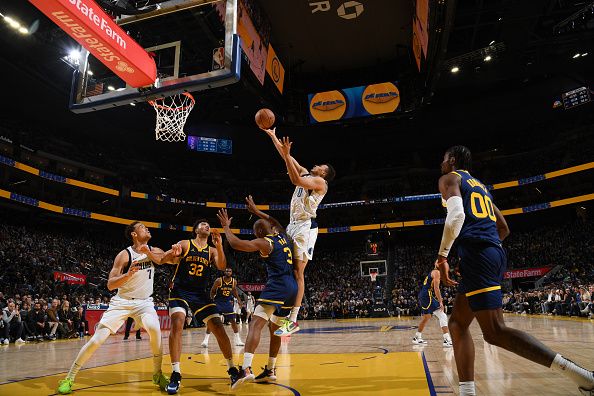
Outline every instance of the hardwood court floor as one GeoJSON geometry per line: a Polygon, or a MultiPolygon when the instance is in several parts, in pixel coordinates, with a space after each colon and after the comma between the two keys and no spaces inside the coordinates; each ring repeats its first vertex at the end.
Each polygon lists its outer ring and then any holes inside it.
{"type": "MultiPolygon", "coordinates": [[[[278,383],[274,385],[249,384],[237,391],[238,395],[370,395],[427,395],[458,394],[453,349],[442,348],[440,330],[435,320],[430,322],[423,334],[430,344],[421,347],[410,344],[417,322],[416,318],[375,319],[302,322],[303,330],[292,337],[284,339],[277,364],[278,383]]],[[[120,335],[110,338],[96,353],[79,373],[74,389],[79,395],[130,394],[161,394],[151,382],[152,362],[148,340],[123,342],[120,335]]],[[[563,376],[483,342],[479,327],[473,323],[472,332],[475,340],[477,392],[482,395],[579,395],[576,387],[563,376]]],[[[63,377],[84,341],[73,340],[0,347],[0,395],[54,395],[57,381],[63,377]]],[[[529,332],[557,351],[591,369],[594,364],[594,321],[506,315],[509,325],[529,332]]],[[[208,349],[199,347],[203,337],[203,330],[191,329],[185,331],[182,364],[183,385],[179,395],[230,394],[225,365],[213,336],[208,349]]],[[[268,335],[264,332],[253,365],[257,374],[267,359],[268,335]]],[[[242,348],[234,347],[236,362],[240,363],[242,348]]],[[[169,354],[163,360],[164,371],[169,374],[169,354]]],[[[164,333],[164,352],[168,353],[167,340],[168,334],[164,333]]],[[[242,339],[247,333],[247,327],[242,326],[242,339]]]]}

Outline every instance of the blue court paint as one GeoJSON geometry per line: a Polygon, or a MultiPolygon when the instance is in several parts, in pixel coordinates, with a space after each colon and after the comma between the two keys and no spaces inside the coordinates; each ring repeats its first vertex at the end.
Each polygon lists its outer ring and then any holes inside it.
{"type": "Polygon", "coordinates": [[[436,392],[432,379],[427,363],[424,352],[421,353],[424,368],[426,374],[427,382],[431,396],[436,396],[436,392]]]}

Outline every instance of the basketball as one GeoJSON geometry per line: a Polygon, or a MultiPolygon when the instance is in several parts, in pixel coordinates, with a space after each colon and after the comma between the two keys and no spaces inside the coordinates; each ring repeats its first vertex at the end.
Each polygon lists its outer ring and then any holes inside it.
{"type": "Polygon", "coordinates": [[[259,128],[264,129],[268,129],[272,127],[275,121],[275,115],[270,109],[264,108],[258,111],[255,116],[255,121],[259,128]]]}

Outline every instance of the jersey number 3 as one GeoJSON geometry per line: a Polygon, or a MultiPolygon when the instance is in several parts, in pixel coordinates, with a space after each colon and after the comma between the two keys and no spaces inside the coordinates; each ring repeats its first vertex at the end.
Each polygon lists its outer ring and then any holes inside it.
{"type": "Polygon", "coordinates": [[[291,265],[293,264],[292,257],[292,253],[291,248],[287,247],[284,247],[283,251],[287,254],[287,263],[291,265]]]}
{"type": "Polygon", "coordinates": [[[202,264],[197,264],[193,263],[189,265],[191,268],[189,272],[189,275],[202,276],[202,274],[204,267],[202,264]]]}
{"type": "Polygon", "coordinates": [[[493,221],[496,221],[496,218],[492,201],[489,196],[483,195],[477,192],[472,192],[471,197],[470,196],[472,214],[479,219],[487,218],[487,217],[493,221]]]}

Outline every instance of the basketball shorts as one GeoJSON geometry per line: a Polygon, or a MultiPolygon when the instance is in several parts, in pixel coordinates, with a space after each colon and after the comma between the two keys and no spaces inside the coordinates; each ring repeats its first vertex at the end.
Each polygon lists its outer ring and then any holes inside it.
{"type": "Polygon", "coordinates": [[[103,314],[99,324],[105,326],[114,334],[115,334],[124,323],[128,317],[132,317],[136,323],[142,323],[142,318],[146,315],[153,315],[158,318],[157,311],[156,313],[152,296],[146,299],[125,299],[116,295],[110,299],[109,307],[103,314]]]}
{"type": "Polygon", "coordinates": [[[286,233],[293,241],[294,246],[293,253],[294,257],[301,260],[307,259],[312,261],[314,248],[318,234],[318,227],[315,219],[313,220],[293,221],[287,226],[286,233]]]}
{"type": "Polygon", "coordinates": [[[218,312],[222,315],[227,316],[234,315],[235,313],[233,309],[233,301],[225,301],[217,300],[216,303],[216,307],[218,312]]]}
{"type": "Polygon", "coordinates": [[[457,250],[460,257],[460,263],[459,270],[461,275],[461,279],[459,283],[458,292],[464,293],[468,300],[472,311],[498,309],[502,307],[502,297],[501,284],[507,264],[507,258],[504,249],[500,246],[482,242],[469,242],[465,241],[457,246],[457,250]]]}
{"type": "Polygon", "coordinates": [[[439,309],[439,303],[436,299],[431,296],[427,295],[419,295],[419,304],[421,309],[421,313],[422,315],[433,314],[433,312],[439,309]]]}
{"type": "Polygon", "coordinates": [[[213,317],[218,317],[218,311],[215,303],[211,300],[209,295],[205,292],[192,292],[176,288],[170,290],[169,301],[169,314],[171,315],[176,312],[180,312],[184,311],[187,315],[190,310],[197,320],[206,323],[213,317]]]}
{"type": "Polygon", "coordinates": [[[276,306],[275,315],[279,317],[288,316],[293,308],[297,292],[297,284],[294,277],[291,275],[287,275],[280,278],[269,279],[264,289],[257,300],[258,304],[263,304],[276,306]]]}

